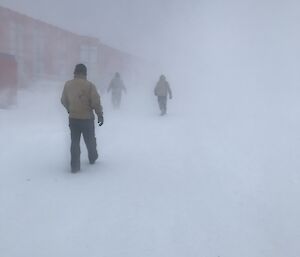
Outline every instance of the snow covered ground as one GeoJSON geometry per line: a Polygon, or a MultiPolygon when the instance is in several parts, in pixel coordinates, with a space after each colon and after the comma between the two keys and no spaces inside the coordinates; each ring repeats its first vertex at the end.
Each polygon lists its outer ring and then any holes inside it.
{"type": "Polygon", "coordinates": [[[0,163],[1,167],[0,192],[0,256],[7,257],[168,257],[300,257],[300,208],[299,204],[300,182],[300,169],[299,150],[300,142],[299,101],[296,94],[282,94],[234,99],[208,90],[185,95],[174,92],[174,99],[169,104],[169,114],[165,117],[160,117],[151,89],[134,93],[129,90],[128,95],[124,96],[123,107],[119,112],[111,109],[108,95],[102,95],[105,123],[101,128],[96,128],[100,159],[93,167],[88,164],[86,150],[82,144],[82,172],[71,175],[69,164],[69,133],[66,114],[60,103],[62,83],[45,82],[19,94],[19,105],[9,110],[0,110],[0,130],[1,140],[0,163]]]}

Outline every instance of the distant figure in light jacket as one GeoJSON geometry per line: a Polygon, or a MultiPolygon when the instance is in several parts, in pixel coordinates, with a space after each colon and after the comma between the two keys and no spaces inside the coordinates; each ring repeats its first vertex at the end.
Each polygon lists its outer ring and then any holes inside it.
{"type": "Polygon", "coordinates": [[[161,75],[159,81],[158,81],[154,90],[154,93],[157,98],[159,106],[161,112],[161,116],[165,115],[167,112],[167,98],[169,95],[169,99],[172,99],[172,92],[169,84],[167,81],[165,76],[163,75],[161,75]]]}
{"type": "Polygon", "coordinates": [[[123,90],[126,94],[126,89],[119,73],[117,72],[116,72],[114,77],[111,81],[109,86],[107,90],[108,94],[111,90],[111,99],[113,106],[115,109],[119,109],[120,107],[122,95],[123,90]]]}

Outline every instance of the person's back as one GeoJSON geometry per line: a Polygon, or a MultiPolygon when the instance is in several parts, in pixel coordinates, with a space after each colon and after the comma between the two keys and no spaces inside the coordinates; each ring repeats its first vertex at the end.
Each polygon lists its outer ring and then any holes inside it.
{"type": "Polygon", "coordinates": [[[168,82],[165,80],[159,80],[157,83],[155,90],[155,95],[158,96],[167,96],[169,94],[171,95],[170,87],[168,82]]]}
{"type": "Polygon", "coordinates": [[[98,122],[100,126],[103,124],[103,116],[100,98],[95,86],[87,80],[87,70],[84,64],[79,64],[75,66],[74,75],[74,79],[67,81],[65,84],[61,99],[61,101],[69,114],[69,126],[71,134],[71,166],[72,172],[76,172],[80,170],[80,139],[82,134],[88,151],[88,157],[91,164],[95,163],[98,157],[94,123],[94,110],[98,117],[98,122]]]}
{"type": "Polygon", "coordinates": [[[79,119],[89,119],[94,118],[93,108],[97,114],[102,113],[100,102],[100,98],[98,94],[95,86],[89,81],[83,77],[79,75],[75,75],[74,79],[67,81],[63,92],[62,101],[63,105],[65,106],[69,113],[69,117],[79,119]]]}
{"type": "Polygon", "coordinates": [[[122,92],[123,88],[124,90],[123,81],[119,78],[113,78],[111,82],[111,90],[113,93],[116,92],[122,92]]]}
{"type": "Polygon", "coordinates": [[[124,84],[119,74],[117,72],[115,76],[111,81],[108,89],[108,93],[110,91],[112,91],[112,93],[122,93],[122,91],[126,91],[124,84]]]}

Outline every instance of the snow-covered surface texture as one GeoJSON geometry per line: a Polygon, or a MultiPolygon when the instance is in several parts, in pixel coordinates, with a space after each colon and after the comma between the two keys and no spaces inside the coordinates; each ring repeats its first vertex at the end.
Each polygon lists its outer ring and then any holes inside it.
{"type": "Polygon", "coordinates": [[[278,94],[254,99],[229,98],[223,94],[200,90],[189,95],[180,94],[174,90],[174,99],[169,102],[169,114],[163,118],[159,116],[158,107],[151,88],[134,92],[132,88],[124,97],[121,109],[116,111],[111,108],[109,95],[102,95],[105,121],[103,127],[96,127],[97,140],[100,157],[96,164],[91,166],[88,162],[85,146],[81,148],[82,171],[76,174],[70,174],[70,139],[66,113],[59,101],[63,83],[44,82],[26,91],[19,92],[19,104],[10,110],[0,110],[0,130],[1,140],[0,163],[1,167],[0,192],[0,257],[213,257],[300,257],[300,210],[299,203],[300,183],[299,162],[300,129],[298,96],[278,94]]]}

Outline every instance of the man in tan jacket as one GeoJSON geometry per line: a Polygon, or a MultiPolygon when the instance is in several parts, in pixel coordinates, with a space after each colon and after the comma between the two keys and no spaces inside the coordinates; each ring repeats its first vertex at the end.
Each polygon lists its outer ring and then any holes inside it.
{"type": "Polygon", "coordinates": [[[94,164],[98,157],[96,139],[95,135],[94,120],[95,119],[94,112],[95,112],[98,118],[98,123],[100,127],[103,123],[103,115],[100,97],[94,84],[87,80],[87,67],[83,64],[77,64],[74,71],[74,79],[70,80],[66,82],[62,93],[61,102],[64,106],[69,114],[69,125],[71,133],[71,171],[74,173],[80,170],[80,138],[82,133],[88,152],[88,156],[90,164],[94,164]]]}

